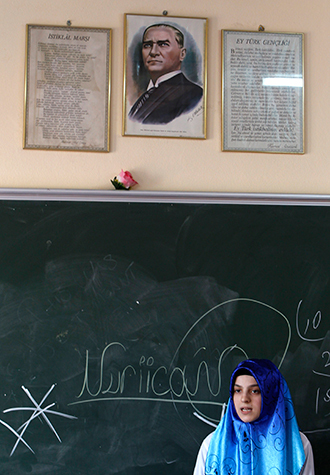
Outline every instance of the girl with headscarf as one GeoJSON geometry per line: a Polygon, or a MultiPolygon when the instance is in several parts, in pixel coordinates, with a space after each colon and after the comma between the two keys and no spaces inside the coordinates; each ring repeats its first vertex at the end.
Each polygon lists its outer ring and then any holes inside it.
{"type": "Polygon", "coordinates": [[[311,445],[306,436],[299,431],[288,386],[276,366],[269,360],[252,359],[241,362],[232,373],[230,384],[230,397],[227,410],[216,430],[205,439],[198,454],[194,475],[314,475],[314,465],[311,445]]]}

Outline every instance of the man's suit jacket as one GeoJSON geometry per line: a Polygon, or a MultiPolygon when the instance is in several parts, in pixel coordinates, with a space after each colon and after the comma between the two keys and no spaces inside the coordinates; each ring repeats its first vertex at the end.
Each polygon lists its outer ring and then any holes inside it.
{"type": "Polygon", "coordinates": [[[167,124],[184,113],[188,112],[194,108],[200,100],[203,94],[203,89],[186,78],[182,72],[173,77],[160,83],[158,87],[148,91],[141,96],[132,107],[129,113],[129,117],[133,120],[146,124],[167,124]]]}

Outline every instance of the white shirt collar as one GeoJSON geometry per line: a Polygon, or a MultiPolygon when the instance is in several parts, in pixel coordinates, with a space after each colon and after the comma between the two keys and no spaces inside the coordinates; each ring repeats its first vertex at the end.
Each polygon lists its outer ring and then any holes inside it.
{"type": "Polygon", "coordinates": [[[147,89],[148,90],[153,87],[158,87],[160,83],[169,79],[181,73],[181,70],[177,70],[165,74],[161,76],[157,79],[155,85],[150,79],[147,89]]]}

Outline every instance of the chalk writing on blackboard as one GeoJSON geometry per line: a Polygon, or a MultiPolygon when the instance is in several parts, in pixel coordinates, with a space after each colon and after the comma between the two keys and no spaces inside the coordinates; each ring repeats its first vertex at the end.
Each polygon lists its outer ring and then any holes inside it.
{"type": "Polygon", "coordinates": [[[12,432],[17,438],[10,454],[11,457],[14,453],[20,441],[34,454],[34,451],[23,437],[25,432],[33,421],[41,416],[54,434],[60,443],[62,442],[60,437],[48,416],[49,414],[71,419],[78,419],[74,416],[62,413],[51,409],[56,403],[54,402],[42,408],[42,406],[56,385],[53,384],[39,403],[34,398],[30,391],[22,385],[22,389],[31,401],[33,405],[32,407],[14,407],[6,409],[2,412],[7,413],[15,411],[25,411],[32,412],[31,416],[16,430],[10,426],[7,422],[0,420],[0,423],[12,432]]]}
{"type": "Polygon", "coordinates": [[[84,377],[81,389],[77,397],[78,401],[68,403],[72,405],[113,400],[141,401],[191,404],[195,411],[208,420],[218,422],[220,418],[216,419],[211,418],[200,409],[195,408],[206,405],[225,407],[227,401],[218,401],[222,386],[222,364],[225,358],[231,351],[236,350],[242,354],[242,358],[248,358],[247,352],[235,343],[222,351],[219,356],[217,366],[217,382],[212,381],[211,373],[212,371],[210,362],[202,356],[200,362],[195,364],[194,358],[201,355],[206,348],[201,347],[195,352],[191,361],[185,361],[179,366],[174,364],[178,357],[182,346],[188,341],[190,336],[199,323],[213,312],[221,307],[238,302],[249,302],[266,307],[286,322],[287,335],[282,352],[281,365],[286,355],[290,344],[292,331],[288,318],[278,310],[262,302],[247,298],[234,298],[220,303],[208,310],[193,323],[180,342],[169,365],[157,364],[153,356],[140,355],[139,361],[130,359],[129,350],[125,345],[118,341],[107,344],[100,355],[96,374],[95,369],[95,356],[86,351],[84,377]],[[208,399],[201,399],[195,398],[200,392],[200,386],[205,384],[205,379],[208,392],[208,399]],[[111,366],[115,360],[122,362],[122,367],[112,371],[111,366]],[[188,370],[194,367],[193,374],[188,370]]]}

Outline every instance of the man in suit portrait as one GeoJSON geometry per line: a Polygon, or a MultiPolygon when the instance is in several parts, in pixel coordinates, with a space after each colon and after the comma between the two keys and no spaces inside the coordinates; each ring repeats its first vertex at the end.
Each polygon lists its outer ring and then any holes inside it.
{"type": "Polygon", "coordinates": [[[194,109],[203,96],[203,88],[188,79],[181,70],[181,66],[186,54],[186,49],[184,46],[184,37],[182,32],[174,26],[167,24],[155,24],[150,26],[144,31],[142,41],[142,54],[143,64],[149,74],[150,80],[147,89],[136,101],[129,112],[129,119],[145,124],[167,124],[182,114],[186,113],[194,109]]]}

